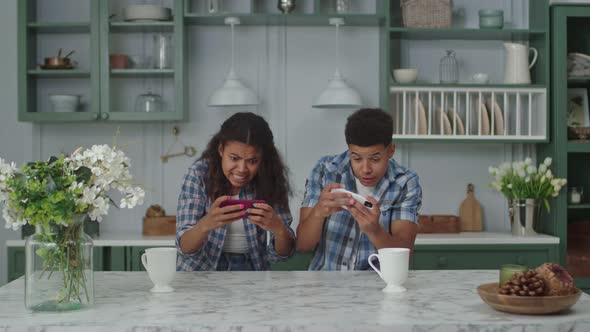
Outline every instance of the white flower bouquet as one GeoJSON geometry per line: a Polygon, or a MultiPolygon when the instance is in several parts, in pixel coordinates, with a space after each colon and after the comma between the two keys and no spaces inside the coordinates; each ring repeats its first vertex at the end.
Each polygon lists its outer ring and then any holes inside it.
{"type": "Polygon", "coordinates": [[[557,197],[563,186],[567,183],[566,179],[554,177],[550,169],[552,159],[548,157],[537,167],[533,164],[531,158],[527,158],[523,161],[511,163],[504,163],[497,167],[489,167],[489,173],[496,178],[490,185],[503,194],[508,200],[517,199],[543,199],[548,212],[550,209],[548,197],[557,197]]]}
{"type": "Polygon", "coordinates": [[[52,157],[46,161],[29,162],[18,169],[14,162],[8,164],[0,157],[0,203],[4,203],[3,216],[6,221],[6,227],[16,230],[21,226],[26,224],[50,226],[53,222],[64,227],[74,222],[74,215],[86,214],[93,220],[100,222],[104,215],[108,214],[110,203],[116,203],[108,194],[115,190],[122,194],[119,206],[123,208],[132,208],[143,203],[145,193],[143,189],[132,185],[132,177],[129,170],[130,161],[122,151],[107,145],[95,145],[86,150],[78,149],[69,156],[52,157]]]}

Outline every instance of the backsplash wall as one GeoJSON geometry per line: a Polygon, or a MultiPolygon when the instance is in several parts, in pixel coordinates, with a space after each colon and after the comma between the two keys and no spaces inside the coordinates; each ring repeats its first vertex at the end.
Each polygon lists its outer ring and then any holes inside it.
{"type": "MultiPolygon", "coordinates": [[[[230,53],[229,28],[220,26],[188,28],[188,121],[180,123],[148,124],[120,123],[34,124],[17,122],[16,56],[16,0],[9,0],[0,14],[0,41],[4,46],[0,51],[1,97],[3,110],[0,114],[0,156],[20,163],[35,158],[45,159],[52,154],[71,151],[81,145],[112,144],[116,133],[120,131],[117,143],[125,144],[135,178],[147,191],[146,204],[133,210],[118,210],[113,208],[100,227],[103,232],[141,232],[143,212],[151,204],[161,204],[169,214],[174,214],[182,177],[195,158],[178,157],[162,164],[160,157],[173,142],[172,128],[178,125],[180,142],[197,147],[197,155],[201,154],[208,140],[226,118],[236,111],[254,111],[264,116],[271,124],[277,145],[291,171],[291,180],[296,193],[290,203],[296,226],[306,177],[317,160],[322,155],[339,153],[345,149],[343,130],[346,118],[353,110],[323,110],[310,108],[313,100],[325,87],[334,70],[334,29],[329,27],[264,27],[236,26],[236,71],[243,80],[260,95],[261,105],[256,107],[215,109],[207,106],[208,95],[221,84],[229,69],[230,53]]],[[[504,199],[485,185],[491,181],[487,170],[489,165],[498,164],[505,160],[518,160],[535,152],[529,145],[496,144],[428,143],[398,144],[394,159],[418,172],[424,191],[423,214],[458,214],[458,208],[465,195],[466,183],[475,183],[475,194],[483,209],[485,230],[509,231],[504,199]]],[[[341,30],[341,72],[361,94],[367,106],[376,106],[379,100],[379,32],[377,28],[343,26],[341,30]]],[[[0,286],[5,282],[6,267],[4,239],[19,238],[19,233],[0,227],[0,286]]],[[[175,145],[173,151],[181,150],[181,145],[175,145]]],[[[152,82],[146,81],[145,86],[149,87],[152,82]]],[[[487,68],[490,72],[499,68],[487,68]]]]}

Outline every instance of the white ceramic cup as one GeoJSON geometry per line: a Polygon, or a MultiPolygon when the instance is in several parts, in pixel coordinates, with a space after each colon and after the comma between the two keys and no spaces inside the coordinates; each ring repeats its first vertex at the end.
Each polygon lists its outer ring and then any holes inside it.
{"type": "Polygon", "coordinates": [[[149,277],[154,284],[154,287],[149,291],[154,292],[171,292],[174,290],[170,285],[176,273],[176,267],[177,249],[170,247],[161,247],[157,248],[146,249],[141,258],[141,262],[148,273],[149,277]]]}
{"type": "Polygon", "coordinates": [[[407,280],[409,267],[409,256],[410,250],[407,248],[383,248],[378,250],[378,254],[371,254],[368,258],[368,263],[388,285],[383,290],[383,292],[390,293],[395,293],[404,292],[407,290],[402,285],[407,280]],[[373,258],[377,258],[379,262],[380,270],[372,263],[373,258]]]}
{"type": "Polygon", "coordinates": [[[485,73],[475,73],[472,77],[472,81],[477,84],[487,84],[489,80],[488,75],[485,73]]]}

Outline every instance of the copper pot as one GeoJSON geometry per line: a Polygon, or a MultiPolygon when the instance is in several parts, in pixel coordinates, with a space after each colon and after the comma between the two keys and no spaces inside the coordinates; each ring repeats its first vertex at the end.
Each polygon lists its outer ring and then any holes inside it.
{"type": "Polygon", "coordinates": [[[69,58],[65,57],[59,57],[55,56],[57,57],[48,57],[44,58],[44,62],[45,66],[54,67],[66,67],[71,65],[71,61],[69,58]]]}

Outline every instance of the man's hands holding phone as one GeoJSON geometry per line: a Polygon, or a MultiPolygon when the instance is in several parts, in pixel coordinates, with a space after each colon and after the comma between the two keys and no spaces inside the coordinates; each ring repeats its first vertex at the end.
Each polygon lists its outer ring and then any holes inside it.
{"type": "Polygon", "coordinates": [[[320,195],[318,203],[315,205],[313,213],[317,216],[323,219],[327,217],[336,212],[342,211],[344,206],[349,206],[353,205],[354,201],[349,193],[337,192],[331,192],[333,189],[342,188],[342,185],[337,183],[329,183],[323,190],[320,195]]]}

